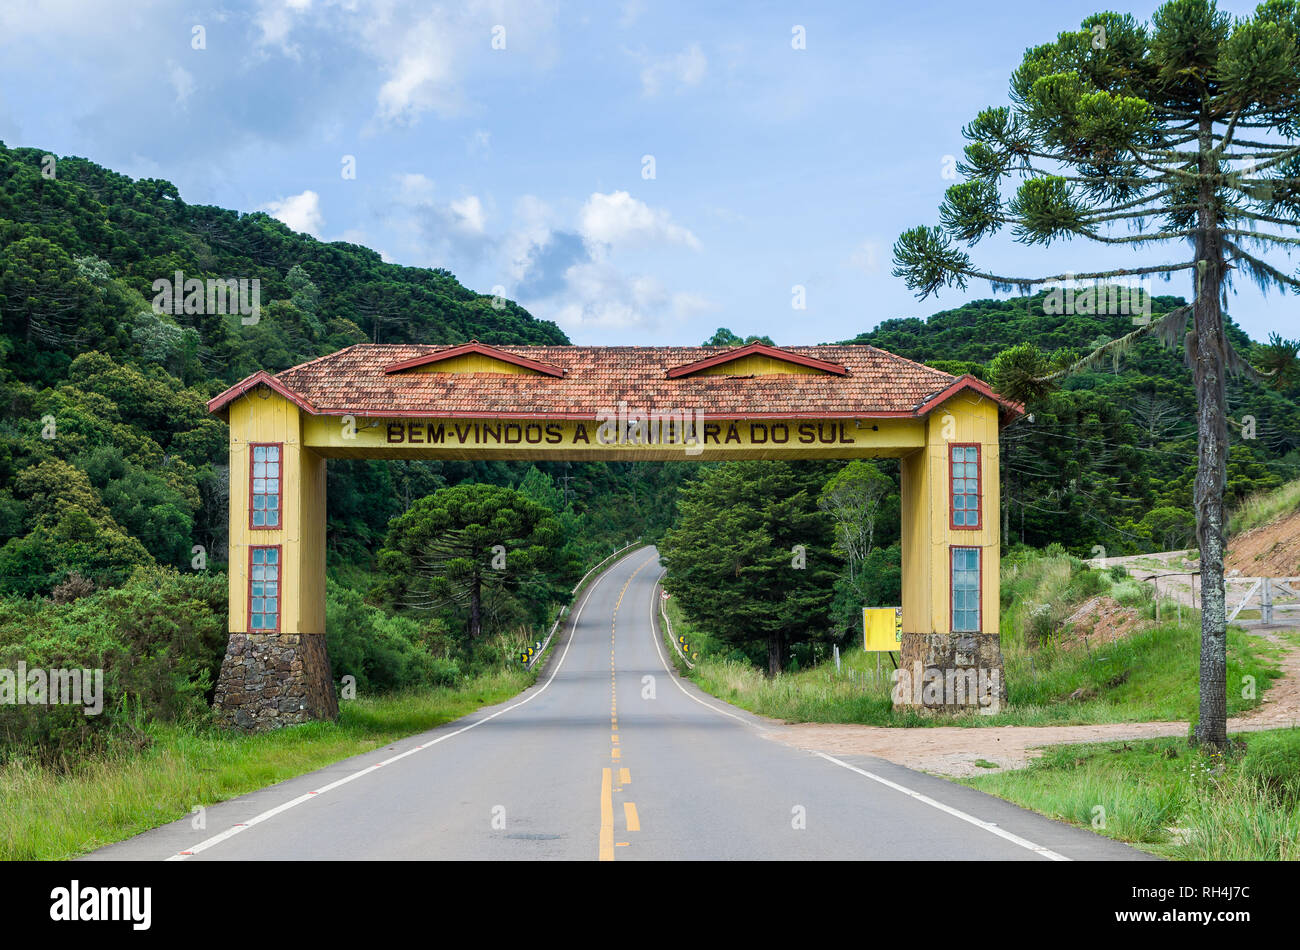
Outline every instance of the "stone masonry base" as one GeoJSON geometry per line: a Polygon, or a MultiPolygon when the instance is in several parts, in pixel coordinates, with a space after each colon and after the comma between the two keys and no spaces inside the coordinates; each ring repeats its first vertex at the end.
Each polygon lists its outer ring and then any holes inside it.
{"type": "Polygon", "coordinates": [[[221,668],[213,704],[219,720],[225,726],[251,732],[263,731],[319,719],[335,720],[339,712],[324,634],[232,633],[221,668]]]}
{"type": "Polygon", "coordinates": [[[895,707],[925,713],[949,713],[976,710],[991,714],[1006,707],[1006,685],[999,635],[980,633],[902,633],[901,637],[901,663],[896,675],[893,693],[895,707]]]}

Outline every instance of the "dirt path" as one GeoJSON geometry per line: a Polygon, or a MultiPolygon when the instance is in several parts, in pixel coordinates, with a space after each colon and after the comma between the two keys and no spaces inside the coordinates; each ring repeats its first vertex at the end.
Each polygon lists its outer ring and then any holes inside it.
{"type": "MultiPolygon", "coordinates": [[[[912,729],[836,724],[806,723],[777,725],[764,736],[801,748],[833,754],[872,755],[915,769],[952,776],[983,774],[993,770],[974,765],[981,759],[1005,769],[1021,767],[1042,753],[1038,749],[1044,745],[1112,741],[1188,735],[1187,722],[1151,722],[1066,726],[937,727],[912,729]]],[[[1300,649],[1292,647],[1279,659],[1283,674],[1266,693],[1264,703],[1244,715],[1228,720],[1230,733],[1300,725],[1300,649]]],[[[1276,634],[1286,628],[1258,628],[1250,632],[1276,643],[1284,642],[1276,634]]]]}

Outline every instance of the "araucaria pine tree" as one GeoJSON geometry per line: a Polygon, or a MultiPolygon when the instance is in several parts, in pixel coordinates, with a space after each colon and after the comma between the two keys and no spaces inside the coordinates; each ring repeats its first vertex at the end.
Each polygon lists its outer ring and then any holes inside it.
{"type": "Polygon", "coordinates": [[[1265,289],[1300,290],[1300,281],[1265,256],[1300,243],[1300,14],[1295,0],[1267,0],[1248,18],[1233,19],[1207,0],[1172,0],[1157,9],[1149,25],[1116,13],[1098,13],[1050,43],[1029,49],[1011,79],[1011,106],[985,109],[962,132],[969,141],[959,168],[965,180],[947,189],[938,227],[909,229],[894,245],[895,270],[922,299],[945,285],[964,289],[969,278],[989,279],[999,291],[1074,280],[1099,281],[1185,274],[1193,302],[1101,347],[1046,380],[1095,364],[1151,333],[1172,346],[1181,340],[1196,384],[1199,455],[1194,494],[1203,593],[1199,715],[1194,740],[1217,749],[1226,745],[1226,621],[1223,573],[1225,526],[1223,498],[1228,450],[1225,373],[1261,375],[1233,350],[1224,332],[1223,308],[1234,277],[1243,275],[1265,289]],[[1152,264],[1105,271],[1030,278],[1000,276],[976,270],[964,249],[1006,225],[1020,243],[1046,246],[1056,239],[1083,238],[1106,245],[1151,250],[1152,264]]]}

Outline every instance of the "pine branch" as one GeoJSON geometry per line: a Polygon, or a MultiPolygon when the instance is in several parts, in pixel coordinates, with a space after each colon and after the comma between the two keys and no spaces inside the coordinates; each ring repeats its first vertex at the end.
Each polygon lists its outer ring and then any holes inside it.
{"type": "Polygon", "coordinates": [[[1232,260],[1242,260],[1257,283],[1265,287],[1276,284],[1300,290],[1300,281],[1283,273],[1267,263],[1255,257],[1242,249],[1233,242],[1225,240],[1223,245],[1232,252],[1232,260]]]}
{"type": "Polygon", "coordinates": [[[1039,383],[1050,384],[1075,373],[1097,367],[1106,359],[1125,353],[1142,338],[1156,334],[1167,347],[1176,343],[1180,334],[1185,334],[1188,320],[1192,312],[1192,305],[1183,305],[1160,318],[1097,348],[1068,367],[1035,379],[1039,383]]]}
{"type": "Polygon", "coordinates": [[[1229,235],[1251,240],[1263,241],[1265,240],[1281,244],[1300,245],[1300,238],[1292,238],[1266,233],[1246,231],[1235,229],[1220,228],[1217,232],[1221,235],[1229,235]]]}
{"type": "Polygon", "coordinates": [[[1143,244],[1151,241],[1164,240],[1180,237],[1193,237],[1198,232],[1194,229],[1160,232],[1150,235],[1138,235],[1118,238],[1106,236],[1090,231],[1079,231],[1081,235],[1103,243],[1114,244],[1143,244]]]}
{"type": "Polygon", "coordinates": [[[1199,206],[1195,203],[1191,204],[1170,205],[1153,208],[1141,208],[1131,211],[1107,214],[1099,214],[1094,217],[1084,217],[1088,224],[1094,224],[1102,223],[1107,221],[1137,218],[1144,218],[1184,210],[1196,210],[1199,206]]]}
{"type": "Polygon", "coordinates": [[[1138,268],[1113,270],[1078,274],[1067,273],[1039,278],[1011,278],[970,270],[966,271],[965,275],[975,279],[989,280],[998,290],[1024,289],[1032,286],[1070,281],[1094,280],[1111,277],[1124,277],[1158,273],[1171,273],[1195,268],[1195,261],[1181,264],[1169,265],[1155,265],[1138,268]]]}
{"type": "Polygon", "coordinates": [[[1233,207],[1233,214],[1227,215],[1227,219],[1241,218],[1292,227],[1300,225],[1300,219],[1285,219],[1263,214],[1238,207],[1233,207]]]}

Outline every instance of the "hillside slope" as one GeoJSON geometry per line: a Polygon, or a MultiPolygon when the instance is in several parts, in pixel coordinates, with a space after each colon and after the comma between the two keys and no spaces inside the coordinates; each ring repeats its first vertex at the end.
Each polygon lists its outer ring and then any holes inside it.
{"type": "Polygon", "coordinates": [[[1246,576],[1300,577],[1300,480],[1295,480],[1271,493],[1250,499],[1233,518],[1233,526],[1241,532],[1231,538],[1225,568],[1230,571],[1235,570],[1246,576]]]}
{"type": "Polygon", "coordinates": [[[355,342],[462,342],[474,337],[494,343],[563,344],[569,341],[554,323],[537,320],[516,304],[469,291],[448,271],[386,264],[374,250],[342,242],[326,243],[294,231],[267,215],[185,203],[174,184],[156,179],[133,180],[82,158],[65,157],[50,165],[43,150],[0,145],[0,351],[10,350],[12,371],[19,379],[51,382],[63,377],[75,356],[93,349],[122,360],[160,362],[187,382],[207,377],[230,383],[258,369],[280,370],[355,342]],[[153,313],[154,281],[174,281],[178,270],[185,279],[260,280],[261,318],[255,325],[240,323],[239,314],[153,313]]]}

